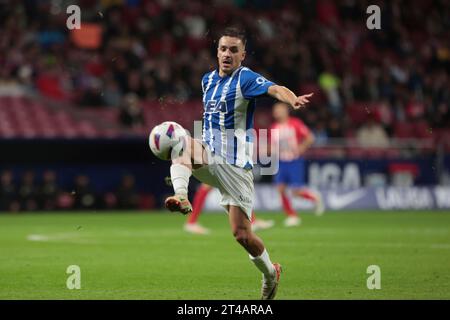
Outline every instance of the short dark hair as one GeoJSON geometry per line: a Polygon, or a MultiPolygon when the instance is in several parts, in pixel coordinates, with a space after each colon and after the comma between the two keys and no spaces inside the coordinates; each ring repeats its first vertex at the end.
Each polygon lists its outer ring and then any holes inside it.
{"type": "Polygon", "coordinates": [[[242,42],[245,48],[245,46],[247,41],[246,36],[244,31],[238,28],[234,27],[228,27],[224,29],[219,35],[218,41],[224,36],[234,37],[235,38],[239,38],[242,42]]]}

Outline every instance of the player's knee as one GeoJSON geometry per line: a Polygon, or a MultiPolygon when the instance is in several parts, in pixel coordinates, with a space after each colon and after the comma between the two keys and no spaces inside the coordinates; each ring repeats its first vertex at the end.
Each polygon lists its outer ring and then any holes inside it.
{"type": "Polygon", "coordinates": [[[244,246],[248,244],[249,236],[248,232],[244,229],[237,229],[233,231],[233,234],[237,242],[244,246]]]}
{"type": "Polygon", "coordinates": [[[286,190],[286,189],[285,185],[278,185],[277,188],[280,193],[284,193],[286,190]]]}

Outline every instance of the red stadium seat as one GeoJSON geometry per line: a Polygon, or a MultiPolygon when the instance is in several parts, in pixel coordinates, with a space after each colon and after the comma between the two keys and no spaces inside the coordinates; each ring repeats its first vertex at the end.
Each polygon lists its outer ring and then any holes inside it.
{"type": "Polygon", "coordinates": [[[405,122],[398,122],[395,124],[394,131],[394,136],[397,138],[413,138],[414,136],[414,128],[413,124],[405,122]]]}
{"type": "Polygon", "coordinates": [[[365,149],[363,148],[357,147],[347,148],[347,156],[351,158],[361,158],[365,157],[365,149]]]}
{"type": "Polygon", "coordinates": [[[434,138],[434,142],[436,146],[441,146],[443,147],[445,151],[450,151],[450,129],[444,128],[446,129],[437,129],[433,131],[434,138]]]}
{"type": "Polygon", "coordinates": [[[370,112],[370,110],[366,104],[360,103],[352,103],[346,107],[346,112],[350,119],[353,124],[358,125],[366,121],[367,117],[370,112]]]}
{"type": "Polygon", "coordinates": [[[156,204],[156,202],[155,198],[153,194],[143,193],[145,194],[141,194],[139,198],[139,209],[144,210],[149,210],[155,208],[156,204]]]}
{"type": "Polygon", "coordinates": [[[431,139],[433,136],[433,134],[432,129],[431,129],[429,124],[425,121],[421,121],[414,124],[413,127],[414,136],[417,138],[427,139],[431,139]]]}

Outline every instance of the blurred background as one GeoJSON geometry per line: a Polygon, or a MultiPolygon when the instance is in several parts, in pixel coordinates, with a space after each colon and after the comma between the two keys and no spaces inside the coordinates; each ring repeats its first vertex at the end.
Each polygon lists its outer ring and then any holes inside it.
{"type": "MultiPolygon", "coordinates": [[[[306,174],[309,185],[323,191],[328,209],[450,209],[450,0],[406,1],[306,0],[302,1],[262,0],[217,0],[213,1],[135,0],[32,0],[16,1],[0,0],[0,212],[67,210],[155,209],[161,207],[163,199],[172,189],[164,184],[170,164],[156,159],[149,150],[147,138],[152,127],[163,121],[175,121],[192,131],[194,120],[202,120],[201,79],[203,74],[216,67],[216,40],[219,32],[227,26],[238,26],[246,30],[248,38],[246,65],[277,83],[288,87],[298,94],[315,92],[309,109],[295,112],[316,134],[316,142],[306,155],[307,163],[306,174]],[[381,8],[381,30],[368,30],[366,8],[374,3],[381,8]],[[74,3],[81,8],[81,29],[68,30],[66,8],[74,3]]],[[[280,204],[269,176],[256,176],[256,210],[280,210],[280,204]]],[[[258,128],[269,128],[273,99],[263,98],[258,101],[255,123],[258,128]]],[[[216,194],[210,194],[206,209],[217,209],[216,194]]],[[[294,202],[297,208],[308,208],[308,203],[294,202]]]]}

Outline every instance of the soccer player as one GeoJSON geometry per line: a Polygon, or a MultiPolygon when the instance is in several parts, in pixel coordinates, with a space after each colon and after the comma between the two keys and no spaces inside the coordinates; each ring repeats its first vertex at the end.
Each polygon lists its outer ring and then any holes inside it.
{"type": "Polygon", "coordinates": [[[250,259],[263,274],[261,299],[273,299],[276,294],[281,272],[281,264],[272,262],[262,241],[252,230],[250,221],[252,212],[254,187],[252,168],[252,137],[247,129],[253,129],[253,118],[256,97],[267,94],[280,101],[287,103],[295,109],[305,106],[312,94],[297,96],[289,89],[271,82],[248,68],[241,65],[246,55],[245,47],[246,41],[244,34],[236,29],[228,28],[220,36],[217,49],[218,69],[204,75],[201,82],[204,108],[202,142],[187,136],[184,141],[185,145],[182,154],[173,158],[170,170],[174,194],[166,199],[165,204],[170,211],[177,211],[186,214],[192,211],[192,206],[187,197],[190,176],[194,175],[198,180],[219,189],[222,197],[220,202],[227,212],[232,232],[236,240],[248,252],[250,259]]]}
{"type": "MultiPolygon", "coordinates": [[[[206,198],[209,193],[213,188],[206,184],[202,183],[197,190],[194,197],[193,202],[193,211],[188,217],[184,226],[184,230],[190,233],[204,235],[209,234],[210,230],[204,227],[198,223],[198,219],[201,212],[203,208],[206,198]]],[[[251,224],[253,231],[271,228],[274,224],[274,220],[269,220],[257,219],[253,211],[252,213],[251,224]]]]}
{"type": "Polygon", "coordinates": [[[288,186],[292,188],[292,193],[296,196],[312,201],[315,205],[315,215],[322,215],[324,211],[324,207],[321,195],[317,192],[310,190],[304,186],[305,182],[304,180],[305,170],[303,155],[306,151],[314,142],[314,135],[301,120],[290,116],[289,113],[289,107],[286,103],[278,102],[273,105],[273,115],[275,122],[272,124],[270,132],[275,129],[279,130],[277,139],[272,135],[272,146],[277,145],[279,164],[279,170],[275,177],[275,182],[281,198],[283,208],[287,216],[285,222],[285,226],[295,226],[300,225],[301,221],[299,216],[293,209],[285,190],[288,186]]]}

